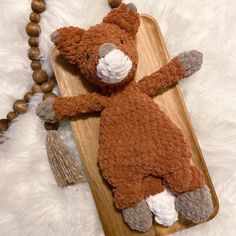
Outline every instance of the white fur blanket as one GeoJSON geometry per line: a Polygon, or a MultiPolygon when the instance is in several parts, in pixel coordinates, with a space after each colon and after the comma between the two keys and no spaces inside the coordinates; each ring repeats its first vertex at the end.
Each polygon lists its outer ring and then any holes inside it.
{"type": "MultiPolygon", "coordinates": [[[[196,49],[204,53],[204,64],[201,70],[189,79],[181,82],[181,87],[193,124],[220,201],[220,211],[216,218],[208,223],[178,233],[178,235],[236,235],[236,104],[236,39],[236,1],[216,0],[184,0],[180,1],[168,0],[129,0],[135,3],[140,13],[149,13],[157,19],[161,27],[170,55],[173,56],[185,50],[196,49]]],[[[0,235],[16,236],[21,235],[46,236],[75,236],[104,235],[88,185],[82,184],[62,189],[57,187],[48,164],[45,148],[45,133],[42,122],[35,116],[34,110],[41,97],[37,95],[30,104],[30,110],[15,121],[5,135],[6,140],[4,144],[0,145],[0,235]]],[[[33,85],[29,60],[27,58],[27,36],[25,32],[25,26],[28,21],[31,0],[1,0],[0,5],[0,108],[1,118],[5,118],[11,108],[13,101],[22,97],[33,85]]],[[[47,11],[43,13],[41,22],[42,30],[40,46],[44,62],[44,67],[51,71],[48,59],[48,53],[51,46],[49,36],[52,31],[61,26],[70,25],[76,25],[86,28],[100,22],[109,9],[106,0],[47,0],[47,11]]],[[[68,124],[65,122],[60,130],[74,154],[78,155],[68,124]]]]}

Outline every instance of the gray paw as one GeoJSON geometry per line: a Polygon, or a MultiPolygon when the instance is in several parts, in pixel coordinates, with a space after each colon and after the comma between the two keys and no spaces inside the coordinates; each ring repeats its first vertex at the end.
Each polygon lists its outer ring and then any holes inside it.
{"type": "Polygon", "coordinates": [[[53,109],[53,101],[55,100],[49,99],[46,100],[39,104],[36,110],[36,113],[43,121],[48,122],[52,122],[50,123],[56,122],[55,117],[55,111],[53,109]]]}
{"type": "Polygon", "coordinates": [[[182,67],[185,71],[184,77],[187,77],[191,75],[200,69],[203,61],[203,55],[202,53],[195,50],[191,50],[193,51],[184,52],[178,55],[179,60],[181,61],[181,65],[182,67]]]}
{"type": "Polygon", "coordinates": [[[176,210],[185,218],[193,222],[194,223],[199,223],[207,220],[212,213],[213,211],[213,207],[211,195],[209,188],[208,188],[206,184],[203,188],[200,188],[194,191],[188,192],[182,194],[177,197],[175,202],[176,210]]]}
{"type": "Polygon", "coordinates": [[[135,207],[132,207],[125,209],[122,210],[122,213],[124,220],[128,225],[131,229],[136,230],[141,232],[145,232],[149,230],[152,226],[152,214],[145,200],[140,201],[135,207]]]}

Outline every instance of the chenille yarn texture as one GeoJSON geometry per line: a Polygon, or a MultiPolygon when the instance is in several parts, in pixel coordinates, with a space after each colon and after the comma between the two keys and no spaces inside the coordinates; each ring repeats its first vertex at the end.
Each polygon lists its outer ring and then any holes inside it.
{"type": "MultiPolygon", "coordinates": [[[[205,185],[204,178],[199,170],[190,164],[191,153],[190,146],[180,130],[160,109],[149,96],[157,94],[161,89],[168,88],[182,78],[190,75],[199,70],[202,63],[202,54],[196,51],[185,52],[176,57],[158,71],[142,79],[138,82],[134,81],[134,77],[138,62],[138,58],[135,41],[135,35],[138,29],[139,23],[138,13],[132,10],[127,5],[123,4],[118,8],[112,10],[104,19],[103,23],[90,28],[86,31],[77,27],[69,27],[60,29],[53,33],[52,39],[63,56],[70,62],[78,66],[82,75],[93,84],[101,88],[101,93],[84,94],[76,97],[60,98],[55,99],[52,106],[55,113],[54,120],[60,120],[66,117],[77,116],[82,113],[95,112],[101,112],[98,163],[104,178],[112,185],[114,194],[114,203],[118,209],[126,209],[135,206],[149,195],[154,195],[162,190],[162,184],[166,185],[173,194],[178,195],[201,188],[205,185]],[[96,67],[99,60],[99,48],[106,43],[112,43],[132,60],[132,68],[126,77],[120,82],[116,84],[106,84],[97,75],[96,67]],[[146,178],[154,178],[162,182],[156,189],[147,184],[146,178]]],[[[45,104],[41,104],[38,109],[38,114],[43,118],[47,115],[39,111],[45,104]]]]}

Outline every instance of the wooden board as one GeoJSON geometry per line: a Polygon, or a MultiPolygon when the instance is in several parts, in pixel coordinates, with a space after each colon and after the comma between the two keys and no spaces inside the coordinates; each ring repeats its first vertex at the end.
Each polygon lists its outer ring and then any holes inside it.
{"type": "MultiPolygon", "coordinates": [[[[103,179],[97,165],[99,125],[99,114],[91,115],[81,115],[76,119],[71,120],[71,126],[79,148],[81,157],[87,172],[88,179],[103,227],[104,231],[107,236],[131,236],[141,235],[145,236],[158,235],[164,235],[172,233],[195,225],[182,219],[169,228],[163,227],[155,223],[150,231],[145,233],[139,233],[135,231],[131,231],[123,221],[122,217],[119,211],[114,208],[112,194],[110,187],[103,179]]],[[[214,211],[209,220],[217,214],[219,206],[216,194],[197,140],[178,86],[175,86],[154,98],[154,100],[161,108],[165,112],[190,140],[193,154],[192,159],[193,163],[200,168],[204,175],[208,186],[211,190],[213,201],[214,211]]],[[[147,75],[157,70],[169,61],[169,57],[159,28],[154,19],[146,15],[140,16],[141,24],[137,37],[137,41],[139,56],[139,63],[136,78],[138,80],[147,75]]],[[[55,74],[62,96],[74,96],[95,90],[80,76],[77,68],[68,64],[54,47],[51,52],[51,58],[52,64],[55,74]]]]}

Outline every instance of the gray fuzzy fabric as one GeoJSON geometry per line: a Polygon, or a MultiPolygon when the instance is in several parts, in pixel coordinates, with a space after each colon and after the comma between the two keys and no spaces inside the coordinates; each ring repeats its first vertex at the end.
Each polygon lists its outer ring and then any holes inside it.
{"type": "Polygon", "coordinates": [[[181,62],[182,68],[186,71],[184,76],[187,77],[191,75],[200,69],[203,61],[203,55],[202,53],[195,50],[191,50],[193,51],[184,52],[178,55],[178,59],[179,58],[181,62]]]}
{"type": "Polygon", "coordinates": [[[127,4],[129,11],[136,12],[137,12],[137,7],[132,3],[128,3],[130,4],[127,4]]]}
{"type": "Polygon", "coordinates": [[[53,103],[54,99],[48,99],[39,104],[36,110],[36,113],[43,121],[48,122],[52,122],[50,123],[56,122],[55,117],[55,113],[53,109],[53,103]]]}
{"type": "Polygon", "coordinates": [[[108,53],[117,48],[114,44],[110,43],[103,43],[105,44],[101,45],[98,51],[99,56],[100,58],[105,57],[108,53]]]}
{"type": "Polygon", "coordinates": [[[194,223],[199,223],[207,220],[212,213],[213,211],[213,207],[211,195],[210,191],[207,185],[206,185],[202,188],[200,188],[194,191],[188,192],[182,194],[177,197],[175,202],[176,210],[185,218],[193,222],[194,223]]]}
{"type": "Polygon", "coordinates": [[[145,200],[140,201],[135,207],[132,207],[122,210],[122,212],[124,220],[128,225],[131,229],[136,230],[141,232],[145,232],[149,230],[152,226],[152,214],[145,200]]]}
{"type": "Polygon", "coordinates": [[[51,33],[50,38],[52,42],[55,42],[56,39],[59,35],[58,31],[53,31],[55,32],[51,33]]]}

